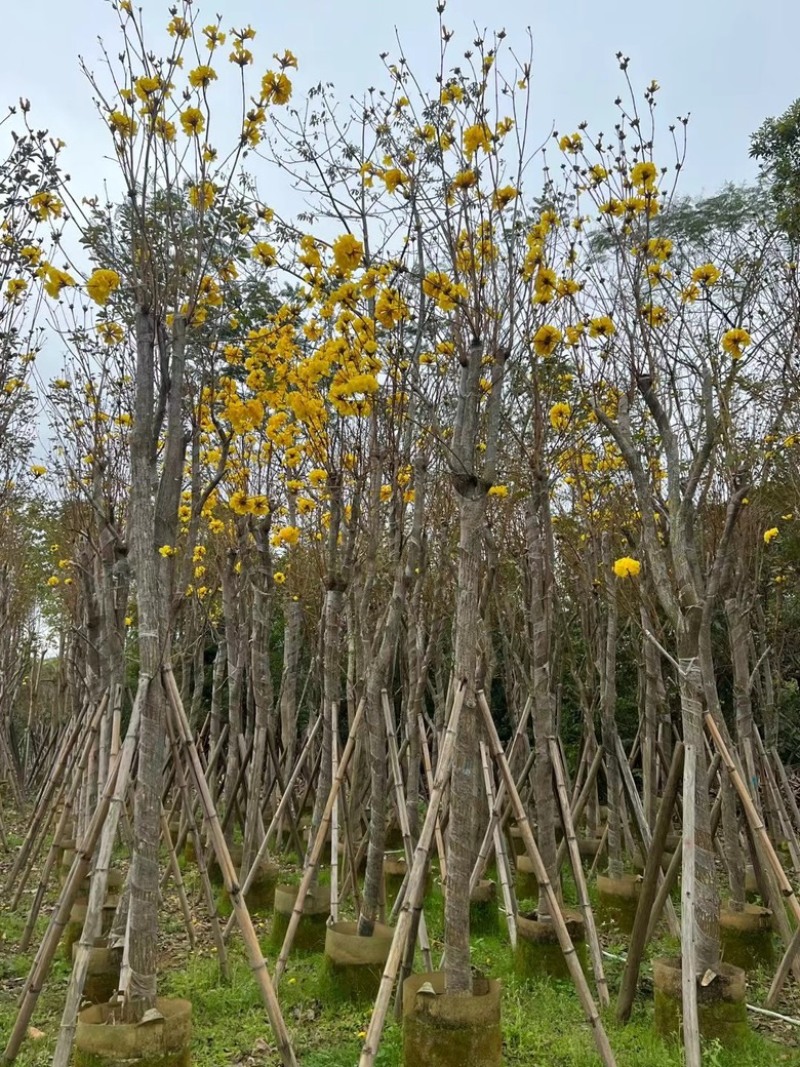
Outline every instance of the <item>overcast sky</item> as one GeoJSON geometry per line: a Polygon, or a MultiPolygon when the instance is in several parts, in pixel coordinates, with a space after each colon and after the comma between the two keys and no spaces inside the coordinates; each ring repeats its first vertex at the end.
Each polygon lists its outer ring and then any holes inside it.
{"type": "MultiPolygon", "coordinates": [[[[800,93],[797,71],[797,43],[800,38],[800,2],[789,0],[674,0],[670,3],[607,3],[591,0],[449,0],[445,22],[457,32],[460,48],[451,52],[455,63],[474,35],[474,28],[505,29],[520,54],[527,51],[526,28],[532,28],[534,53],[534,133],[543,140],[552,124],[566,132],[585,119],[594,130],[609,131],[615,120],[614,97],[625,90],[614,54],[620,50],[631,57],[631,77],[639,90],[653,77],[660,82],[659,116],[664,127],[677,116],[691,112],[689,152],[681,189],[686,193],[712,192],[727,180],[748,180],[756,171],[748,156],[749,137],[766,116],[781,113],[800,93]]],[[[202,26],[221,11],[224,29],[251,23],[258,32],[254,47],[263,69],[272,53],[290,47],[301,61],[293,104],[300,98],[302,88],[321,80],[334,82],[340,98],[388,83],[378,53],[397,53],[396,31],[413,68],[424,85],[432,87],[439,47],[436,0],[196,0],[202,26]]],[[[0,39],[0,107],[24,95],[32,101],[34,122],[67,141],[66,166],[74,175],[73,192],[85,196],[97,192],[103,175],[115,171],[99,162],[110,141],[93,108],[89,88],[78,68],[78,54],[84,55],[90,66],[99,66],[101,35],[114,56],[120,39],[115,15],[104,0],[3,0],[3,30],[0,39]]],[[[168,22],[166,2],[144,0],[144,9],[157,27],[168,22]]],[[[151,45],[161,51],[165,36],[153,38],[151,45]]]]}

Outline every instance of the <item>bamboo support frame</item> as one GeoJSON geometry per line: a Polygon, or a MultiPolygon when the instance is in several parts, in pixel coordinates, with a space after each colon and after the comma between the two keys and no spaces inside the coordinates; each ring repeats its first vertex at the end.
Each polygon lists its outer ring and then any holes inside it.
{"type": "MultiPolygon", "coordinates": [[[[514,888],[511,882],[507,855],[500,826],[495,825],[493,833],[493,838],[498,877],[500,882],[507,925],[512,951],[516,949],[517,943],[517,904],[514,888]]],[[[488,751],[485,743],[481,740],[480,748],[485,790],[490,813],[494,808],[495,796],[488,751]]]]}
{"type": "Polygon", "coordinates": [[[684,753],[683,794],[687,801],[684,805],[683,822],[681,913],[682,928],[681,949],[682,1028],[683,1036],[684,1060],[686,1067],[702,1067],[697,990],[698,977],[694,936],[695,893],[696,877],[695,818],[695,790],[697,759],[696,747],[692,744],[687,744],[684,753]]]}
{"type": "Polygon", "coordinates": [[[615,1067],[616,1061],[607,1036],[564,920],[557,896],[535,842],[528,818],[503,751],[485,694],[481,691],[476,695],[482,712],[492,754],[499,765],[509,794],[525,848],[540,887],[540,893],[546,897],[549,913],[568,968],[602,1062],[608,1067],[615,1067]]]}
{"type": "Polygon", "coordinates": [[[133,717],[121,749],[121,760],[114,791],[109,801],[107,814],[104,821],[90,882],[88,902],[82,931],[73,956],[73,962],[53,1060],[53,1067],[67,1067],[70,1060],[81,1000],[89,965],[91,950],[101,931],[102,911],[106,896],[110,863],[119,823],[127,797],[138,737],[141,708],[145,701],[149,680],[143,675],[140,684],[142,695],[136,703],[138,711],[133,717]]]}
{"type": "MultiPolygon", "coordinates": [[[[289,805],[293,788],[301,772],[312,746],[313,740],[322,723],[322,716],[318,716],[311,729],[299,756],[277,808],[249,870],[242,884],[242,893],[246,896],[257,874],[259,866],[268,853],[270,841],[289,805]]],[[[235,921],[235,916],[231,915],[223,931],[223,938],[227,941],[235,921]]]]}
{"type": "MultiPolygon", "coordinates": [[[[80,887],[90,868],[94,851],[105,821],[111,799],[115,790],[122,760],[121,748],[112,763],[103,796],[81,841],[59,898],[19,999],[19,1010],[0,1063],[6,1065],[13,1063],[27,1032],[27,1028],[44,984],[49,974],[53,959],[80,887]]],[[[130,723],[135,723],[139,713],[135,701],[130,723]]]]}
{"type": "Polygon", "coordinates": [[[562,762],[561,750],[554,737],[549,737],[548,744],[556,785],[556,792],[558,801],[578,896],[578,904],[582,915],[601,1009],[609,1006],[610,998],[602,960],[602,951],[590,901],[570,808],[569,792],[562,762]]]}
{"type": "Polygon", "coordinates": [[[409,885],[395,929],[389,954],[384,969],[369,1025],[357,1067],[373,1067],[391,1000],[392,991],[404,955],[410,950],[412,958],[416,937],[415,929],[424,892],[424,885],[440,802],[451,769],[457,730],[465,695],[463,686],[456,691],[443,742],[440,746],[435,779],[430,793],[428,807],[416,848],[410,874],[409,885]]]}
{"type": "MultiPolygon", "coordinates": [[[[407,868],[409,872],[413,862],[413,850],[414,846],[409,825],[405,794],[392,714],[386,689],[381,691],[381,697],[395,797],[395,804],[400,828],[403,840],[407,868]]],[[[419,926],[419,943],[426,969],[430,971],[433,967],[429,940],[424,915],[421,911],[419,926]]],[[[403,887],[399,893],[403,893],[403,887]]]]}
{"type": "Polygon", "coordinates": [[[630,1017],[637,986],[641,962],[647,943],[651,913],[657,890],[657,874],[669,829],[683,771],[684,747],[680,741],[673,751],[672,762],[656,819],[650,851],[648,852],[642,884],[627,954],[627,960],[620,987],[617,1003],[617,1017],[620,1022],[627,1022],[630,1017]]]}
{"type": "Polygon", "coordinates": [[[292,1044],[251,918],[245,904],[216,809],[211,798],[208,786],[171,667],[166,665],[162,670],[163,679],[181,743],[187,754],[190,768],[201,800],[219,865],[241,930],[251,969],[259,987],[278,1049],[279,1056],[284,1067],[298,1067],[292,1044]]]}
{"type": "Polygon", "coordinates": [[[364,715],[365,703],[362,697],[357,709],[340,762],[336,777],[332,780],[332,785],[298,890],[297,896],[277,962],[275,966],[275,979],[276,985],[284,973],[296,932],[303,914],[305,900],[320,861],[334,804],[342,784],[355,744],[355,738],[364,715]]]}

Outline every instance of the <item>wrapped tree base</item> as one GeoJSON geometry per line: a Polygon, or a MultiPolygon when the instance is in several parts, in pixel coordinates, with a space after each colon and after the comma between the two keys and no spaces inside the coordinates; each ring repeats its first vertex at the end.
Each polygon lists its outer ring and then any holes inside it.
{"type": "MultiPolygon", "coordinates": [[[[387,907],[391,907],[399,892],[407,872],[407,862],[404,856],[395,852],[385,854],[383,866],[385,898],[387,907]]],[[[424,896],[428,896],[431,886],[430,867],[426,874],[424,896]]]]}
{"type": "Polygon", "coordinates": [[[583,837],[577,839],[579,854],[584,860],[593,861],[597,855],[603,843],[602,837],[583,837]]]}
{"type": "Polygon", "coordinates": [[[630,934],[633,928],[641,885],[641,878],[637,875],[627,874],[618,879],[600,875],[597,879],[598,902],[597,917],[600,922],[612,922],[623,933],[630,934]]]}
{"type": "MultiPolygon", "coordinates": [[[[214,885],[220,887],[224,886],[224,882],[223,875],[215,854],[213,854],[209,860],[207,867],[210,882],[214,885]]],[[[233,844],[229,845],[229,851],[232,863],[237,873],[240,870],[243,856],[243,845],[238,842],[233,844]]]]}
{"type": "Polygon", "coordinates": [[[487,879],[481,879],[470,896],[470,932],[479,935],[497,935],[499,928],[499,924],[497,904],[497,890],[495,882],[487,879]]]}
{"type": "MultiPolygon", "coordinates": [[[[269,860],[263,860],[259,865],[250,887],[245,896],[245,902],[250,913],[263,916],[271,913],[274,905],[275,890],[278,882],[280,871],[278,865],[269,860]]],[[[231,914],[232,908],[229,895],[223,886],[219,892],[217,898],[217,904],[219,913],[226,916],[231,914]]]]}
{"type": "Polygon", "coordinates": [[[367,1000],[372,1001],[376,998],[381,978],[391,946],[393,933],[392,928],[376,922],[372,936],[358,936],[356,922],[338,922],[326,927],[325,946],[326,965],[331,993],[334,997],[355,1001],[367,1000]]]}
{"type": "Polygon", "coordinates": [[[452,996],[445,993],[445,979],[442,971],[410,976],[403,985],[404,1067],[500,1067],[502,1050],[500,982],[483,978],[474,978],[472,996],[452,996]]]}
{"type": "MultiPolygon", "coordinates": [[[[546,977],[570,980],[569,970],[559,942],[554,924],[548,921],[539,921],[536,911],[525,915],[521,913],[517,916],[517,945],[514,956],[515,970],[520,978],[536,978],[546,977]]],[[[569,909],[563,909],[563,917],[583,971],[588,974],[587,948],[585,942],[585,932],[583,919],[578,913],[569,909]]]]}
{"type": "Polygon", "coordinates": [[[745,871],[745,890],[746,898],[750,903],[760,899],[760,892],[758,883],[754,869],[751,865],[747,865],[745,871]]]}
{"type": "Polygon", "coordinates": [[[538,900],[539,887],[530,858],[526,855],[517,857],[517,864],[515,884],[516,895],[518,900],[538,900]]]}
{"type": "Polygon", "coordinates": [[[509,849],[511,855],[517,863],[519,858],[526,855],[525,849],[521,832],[518,827],[514,825],[509,827],[507,833],[510,848],[509,849]]]}
{"type": "Polygon", "coordinates": [[[157,999],[157,1010],[164,1018],[143,1024],[113,1023],[111,1005],[98,1004],[79,1012],[75,1038],[73,1061],[75,1067],[113,1067],[118,1064],[127,1067],[190,1067],[191,1003],[180,999],[157,999]]]}
{"type": "MultiPolygon", "coordinates": [[[[697,985],[698,1014],[701,1037],[706,1040],[718,1040],[723,1047],[731,1049],[747,1038],[749,1031],[745,998],[746,976],[742,969],[721,963],[716,976],[707,986],[697,985]]],[[[654,990],[654,1026],[657,1033],[664,1038],[676,1038],[680,1035],[682,1020],[681,958],[673,957],[653,960],[654,990]]]]}
{"type": "MultiPolygon", "coordinates": [[[[317,885],[308,892],[293,944],[293,952],[320,952],[324,949],[326,938],[327,920],[330,913],[330,885],[317,885]]],[[[276,951],[281,948],[297,898],[298,886],[277,885],[275,889],[274,898],[274,914],[271,933],[271,942],[276,951]]]]}
{"type": "MultiPolygon", "coordinates": [[[[83,997],[94,1004],[106,1003],[118,988],[122,955],[122,948],[109,948],[107,939],[103,938],[90,950],[88,969],[83,990],[83,997]]],[[[77,946],[73,944],[72,951],[73,961],[77,946]]]]}
{"type": "Polygon", "coordinates": [[[720,931],[722,951],[722,957],[726,963],[747,971],[763,966],[772,969],[775,965],[775,955],[772,928],[772,914],[770,910],[748,902],[742,911],[722,908],[720,914],[720,931]]]}
{"type": "MultiPolygon", "coordinates": [[[[77,897],[70,913],[70,917],[65,927],[62,939],[63,954],[68,964],[72,966],[73,946],[79,939],[83,930],[88,904],[88,878],[87,888],[77,897]]],[[[102,912],[100,937],[104,937],[110,932],[119,899],[118,891],[121,887],[123,879],[120,871],[108,871],[108,892],[102,912]]]]}

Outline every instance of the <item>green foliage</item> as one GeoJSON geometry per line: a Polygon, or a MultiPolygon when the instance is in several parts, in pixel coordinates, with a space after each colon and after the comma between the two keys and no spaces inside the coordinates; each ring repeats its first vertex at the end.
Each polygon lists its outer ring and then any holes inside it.
{"type": "Polygon", "coordinates": [[[800,239],[800,98],[776,118],[767,118],[759,129],[752,135],[750,155],[760,161],[762,174],[767,183],[776,208],[779,225],[793,241],[800,239]]]}

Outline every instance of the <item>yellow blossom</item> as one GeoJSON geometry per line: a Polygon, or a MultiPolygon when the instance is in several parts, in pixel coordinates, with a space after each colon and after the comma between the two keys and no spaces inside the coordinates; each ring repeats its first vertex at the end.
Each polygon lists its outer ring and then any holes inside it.
{"type": "Polygon", "coordinates": [[[555,350],[562,339],[563,335],[561,331],[553,325],[546,324],[541,326],[533,336],[533,343],[536,354],[546,358],[552,355],[555,350]]]}
{"type": "Polygon", "coordinates": [[[591,338],[604,338],[612,336],[616,331],[614,324],[609,316],[603,315],[589,321],[589,334],[591,338]]]}
{"type": "Polygon", "coordinates": [[[503,498],[508,497],[509,490],[506,485],[492,485],[488,491],[488,495],[492,497],[503,498]]]}
{"type": "Polygon", "coordinates": [[[581,135],[577,132],[570,135],[565,135],[560,138],[559,143],[560,150],[569,154],[576,154],[581,151],[583,147],[583,143],[581,135]]]}
{"type": "Polygon", "coordinates": [[[285,73],[272,71],[268,71],[262,79],[262,97],[265,102],[277,105],[285,105],[292,96],[292,82],[285,73]]]}
{"type": "Polygon", "coordinates": [[[628,557],[623,557],[613,562],[613,569],[614,573],[618,578],[623,579],[630,577],[634,578],[639,575],[641,568],[641,564],[638,560],[628,557]]]}
{"type": "Polygon", "coordinates": [[[351,234],[344,234],[334,240],[332,248],[335,265],[344,273],[350,273],[360,265],[362,260],[364,251],[363,244],[351,234]]]}
{"type": "Polygon", "coordinates": [[[96,269],[86,282],[86,290],[91,299],[102,306],[107,303],[111,293],[120,286],[120,276],[116,271],[109,269],[96,269]]]}
{"type": "Polygon", "coordinates": [[[647,249],[647,254],[658,261],[663,262],[667,260],[671,255],[673,250],[673,243],[669,238],[663,237],[653,237],[648,240],[647,249]]]}
{"type": "Polygon", "coordinates": [[[44,283],[44,287],[49,296],[56,298],[60,295],[62,289],[76,286],[76,280],[67,272],[55,267],[50,264],[46,264],[39,270],[45,279],[44,283]]]}
{"type": "Polygon", "coordinates": [[[775,539],[779,535],[779,531],[778,527],[774,527],[765,531],[763,535],[763,539],[765,544],[769,545],[771,541],[775,539]]]}
{"type": "Polygon", "coordinates": [[[651,161],[641,161],[632,167],[630,173],[630,178],[633,185],[638,188],[649,192],[653,190],[654,184],[658,173],[656,165],[651,161]]]}
{"type": "Polygon", "coordinates": [[[709,287],[713,285],[719,280],[721,273],[719,269],[712,263],[707,263],[697,267],[692,271],[691,278],[693,282],[709,287]]]}
{"type": "Polygon", "coordinates": [[[491,142],[492,132],[485,123],[472,125],[466,128],[463,133],[463,145],[465,154],[470,158],[480,149],[487,153],[491,151],[491,142]]]}
{"type": "Polygon", "coordinates": [[[63,203],[51,192],[45,190],[34,194],[28,202],[40,220],[45,220],[49,218],[60,217],[63,210],[63,203]]]}
{"type": "Polygon", "coordinates": [[[168,544],[164,544],[158,549],[159,553],[162,557],[167,558],[175,555],[176,551],[174,547],[168,544]]]}
{"type": "Polygon", "coordinates": [[[196,88],[206,88],[212,81],[217,79],[217,74],[209,65],[201,64],[189,73],[189,81],[192,86],[196,88]]]}
{"type": "Polygon", "coordinates": [[[190,186],[188,196],[189,201],[192,207],[199,210],[205,210],[210,208],[214,203],[216,196],[216,190],[214,184],[209,181],[204,181],[198,184],[194,184],[190,186]]]}
{"type": "Polygon", "coordinates": [[[558,402],[551,407],[549,414],[549,420],[554,430],[561,431],[565,430],[568,426],[572,413],[571,406],[565,402],[558,402]]]}
{"type": "Polygon", "coordinates": [[[189,107],[180,114],[181,125],[187,136],[194,136],[199,137],[203,132],[205,128],[205,120],[201,111],[195,107],[189,107]]]}
{"type": "Polygon", "coordinates": [[[721,345],[724,351],[735,360],[741,358],[745,349],[751,345],[752,341],[749,333],[744,328],[733,328],[724,333],[721,340],[721,345]]]}

